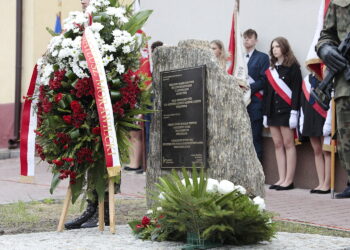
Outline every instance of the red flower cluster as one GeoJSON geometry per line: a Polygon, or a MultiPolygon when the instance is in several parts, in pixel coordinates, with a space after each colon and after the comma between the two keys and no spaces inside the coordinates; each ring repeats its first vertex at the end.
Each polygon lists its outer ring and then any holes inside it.
{"type": "Polygon", "coordinates": [[[82,78],[84,79],[79,79],[76,84],[75,87],[76,90],[74,94],[79,98],[83,97],[84,96],[93,96],[94,94],[94,88],[92,78],[82,78]]]}
{"type": "Polygon", "coordinates": [[[92,151],[90,149],[86,148],[81,148],[77,153],[77,161],[78,163],[82,163],[87,162],[92,163],[95,161],[92,158],[92,151]]]}
{"type": "Polygon", "coordinates": [[[84,122],[87,115],[88,114],[84,113],[83,109],[78,101],[72,101],[70,105],[73,112],[73,115],[66,115],[62,117],[65,123],[70,124],[72,124],[74,127],[79,128],[83,122],[84,122]]]}
{"type": "Polygon", "coordinates": [[[55,102],[57,103],[62,100],[63,96],[63,94],[62,93],[58,93],[55,97],[55,102]]]}
{"type": "Polygon", "coordinates": [[[64,162],[60,160],[53,160],[52,162],[57,166],[59,167],[64,165],[64,162]]]}
{"type": "Polygon", "coordinates": [[[151,220],[149,217],[145,216],[142,218],[141,224],[142,222],[142,225],[146,226],[150,224],[151,220]]]}
{"type": "Polygon", "coordinates": [[[50,112],[52,108],[52,104],[49,100],[49,99],[45,97],[42,102],[41,104],[42,110],[42,111],[46,113],[50,112]]]}
{"type": "Polygon", "coordinates": [[[96,127],[92,129],[92,133],[95,135],[100,135],[101,131],[100,132],[100,127],[96,127]]]}
{"type": "Polygon", "coordinates": [[[38,144],[35,144],[35,147],[36,151],[42,160],[45,160],[45,156],[43,152],[43,147],[38,144]]]}
{"type": "Polygon", "coordinates": [[[56,90],[62,87],[62,84],[61,83],[64,78],[64,77],[66,73],[66,71],[64,70],[60,71],[58,71],[54,72],[54,78],[49,80],[49,86],[52,90],[56,90]]]}
{"type": "Polygon", "coordinates": [[[123,81],[128,85],[120,89],[120,91],[122,98],[113,105],[113,109],[114,113],[116,113],[121,116],[123,116],[126,108],[133,109],[134,109],[137,102],[137,97],[140,92],[140,88],[138,86],[139,81],[140,83],[140,79],[138,75],[137,75],[133,72],[129,70],[128,73],[124,74],[123,77],[123,81]]]}
{"type": "Polygon", "coordinates": [[[70,184],[74,184],[76,183],[76,179],[77,173],[73,171],[69,170],[61,170],[60,173],[59,179],[61,179],[62,180],[67,178],[70,177],[70,184]]]}
{"type": "Polygon", "coordinates": [[[58,133],[56,133],[56,137],[58,138],[53,140],[53,141],[56,145],[61,144],[59,145],[64,145],[69,144],[71,140],[70,136],[64,133],[60,132],[58,133]]]}

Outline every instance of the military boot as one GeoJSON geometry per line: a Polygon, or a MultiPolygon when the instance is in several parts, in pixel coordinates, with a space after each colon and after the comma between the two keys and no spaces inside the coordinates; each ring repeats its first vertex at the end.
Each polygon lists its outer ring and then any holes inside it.
{"type": "Polygon", "coordinates": [[[90,228],[97,227],[98,225],[98,210],[96,210],[96,212],[85,222],[81,225],[81,228],[90,228]]]}
{"type": "Polygon", "coordinates": [[[97,211],[97,207],[98,203],[96,199],[96,201],[87,200],[88,204],[85,211],[84,211],[82,215],[77,218],[72,220],[72,221],[65,223],[65,228],[69,230],[72,229],[76,229],[81,228],[81,225],[89,220],[97,211]]]}

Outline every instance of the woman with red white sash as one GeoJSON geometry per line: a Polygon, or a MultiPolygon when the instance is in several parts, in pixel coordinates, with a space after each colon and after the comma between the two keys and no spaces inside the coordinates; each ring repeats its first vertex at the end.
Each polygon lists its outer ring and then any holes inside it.
{"type": "Polygon", "coordinates": [[[323,145],[331,133],[331,108],[328,112],[322,109],[310,94],[312,88],[316,88],[320,82],[314,74],[309,74],[304,79],[302,86],[303,93],[301,99],[301,104],[299,124],[299,130],[303,136],[306,136],[310,138],[311,145],[313,149],[317,174],[319,183],[317,187],[311,190],[310,193],[323,194],[330,193],[331,157],[331,152],[323,150],[323,145]]]}
{"type": "Polygon", "coordinates": [[[295,57],[287,39],[283,37],[277,37],[271,42],[270,51],[270,68],[266,71],[267,81],[264,87],[263,112],[263,123],[265,127],[269,127],[275,147],[275,152],[278,169],[279,179],[275,184],[270,186],[270,189],[283,190],[294,189],[293,181],[295,172],[297,156],[294,140],[294,132],[297,127],[298,121],[298,111],[300,108],[300,98],[302,83],[302,77],[299,63],[295,57]]]}

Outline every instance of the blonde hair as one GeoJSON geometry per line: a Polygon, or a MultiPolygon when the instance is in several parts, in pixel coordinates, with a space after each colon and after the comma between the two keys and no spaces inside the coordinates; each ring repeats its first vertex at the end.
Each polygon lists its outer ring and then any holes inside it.
{"type": "Polygon", "coordinates": [[[211,44],[215,44],[221,51],[221,53],[219,57],[217,57],[218,60],[221,67],[224,67],[222,68],[226,69],[226,65],[228,57],[228,55],[225,49],[223,42],[219,40],[214,40],[209,43],[211,44]]]}

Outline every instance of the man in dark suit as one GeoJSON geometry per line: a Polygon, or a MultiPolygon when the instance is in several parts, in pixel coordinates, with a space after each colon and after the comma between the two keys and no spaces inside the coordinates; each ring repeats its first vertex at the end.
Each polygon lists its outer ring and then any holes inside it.
{"type": "Polygon", "coordinates": [[[269,66],[269,59],[268,55],[259,51],[255,49],[258,39],[257,41],[258,36],[256,31],[252,29],[247,29],[243,34],[244,42],[244,46],[246,50],[245,58],[248,68],[249,82],[251,89],[251,102],[247,107],[251,122],[253,141],[256,152],[261,163],[262,161],[262,133],[263,121],[262,108],[263,86],[266,80],[265,72],[269,66]]]}

